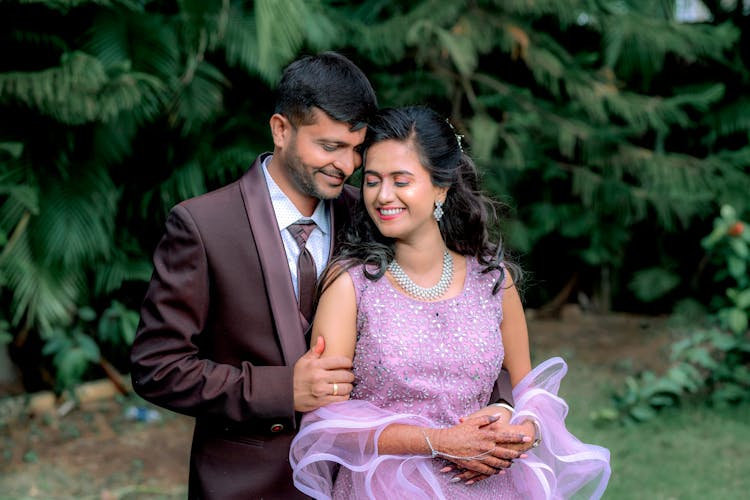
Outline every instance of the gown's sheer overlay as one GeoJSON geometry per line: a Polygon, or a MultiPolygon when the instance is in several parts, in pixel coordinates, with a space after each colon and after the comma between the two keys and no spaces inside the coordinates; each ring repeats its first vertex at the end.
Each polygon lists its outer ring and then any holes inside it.
{"type": "Polygon", "coordinates": [[[396,290],[386,278],[373,282],[366,278],[360,265],[349,270],[355,286],[357,302],[357,340],[354,361],[355,388],[350,401],[329,405],[306,415],[289,453],[296,487],[313,498],[414,498],[481,499],[570,498],[574,493],[585,498],[600,498],[609,477],[609,454],[606,449],[582,443],[563,427],[568,406],[556,394],[567,367],[559,357],[548,360],[529,373],[513,391],[516,409],[514,423],[532,417],[542,424],[543,445],[529,452],[528,459],[516,460],[509,472],[469,485],[450,482],[452,475],[438,472],[447,462],[426,457],[378,455],[376,445],[380,432],[394,422],[430,427],[450,427],[461,418],[486,406],[502,366],[504,351],[500,329],[502,292],[491,294],[499,273],[482,273],[478,261],[467,257],[467,272],[461,295],[432,303],[415,300],[396,290]]]}

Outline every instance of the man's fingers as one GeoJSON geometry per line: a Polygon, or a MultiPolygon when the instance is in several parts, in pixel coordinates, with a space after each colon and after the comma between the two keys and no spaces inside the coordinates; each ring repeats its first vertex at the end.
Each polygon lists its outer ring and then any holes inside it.
{"type": "Polygon", "coordinates": [[[316,340],[315,344],[311,346],[310,352],[318,358],[320,358],[323,353],[325,349],[325,341],[322,335],[319,335],[316,340]]]}
{"type": "Polygon", "coordinates": [[[348,358],[344,356],[323,357],[316,361],[316,367],[324,370],[328,370],[334,372],[338,375],[346,371],[351,374],[351,380],[347,379],[341,381],[349,382],[353,380],[353,374],[349,371],[352,367],[352,361],[348,358]]]}
{"type": "Polygon", "coordinates": [[[319,398],[324,398],[328,397],[329,402],[348,399],[353,389],[353,384],[344,382],[327,382],[316,384],[313,390],[313,395],[319,398]]]}

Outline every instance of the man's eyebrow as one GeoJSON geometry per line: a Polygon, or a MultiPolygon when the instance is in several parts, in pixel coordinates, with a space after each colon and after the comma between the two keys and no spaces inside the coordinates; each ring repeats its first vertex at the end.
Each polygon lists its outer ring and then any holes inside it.
{"type": "Polygon", "coordinates": [[[338,146],[349,146],[350,144],[349,142],[343,141],[336,139],[320,138],[315,141],[318,143],[332,144],[338,146]]]}

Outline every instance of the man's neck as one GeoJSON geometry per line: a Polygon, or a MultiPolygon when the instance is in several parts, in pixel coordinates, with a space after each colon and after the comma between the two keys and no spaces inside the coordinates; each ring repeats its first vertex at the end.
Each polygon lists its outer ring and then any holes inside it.
{"type": "Polygon", "coordinates": [[[293,184],[286,174],[276,155],[272,156],[267,165],[267,171],[277,185],[284,194],[300,212],[303,216],[308,217],[312,216],[320,201],[318,198],[301,193],[293,184]]]}

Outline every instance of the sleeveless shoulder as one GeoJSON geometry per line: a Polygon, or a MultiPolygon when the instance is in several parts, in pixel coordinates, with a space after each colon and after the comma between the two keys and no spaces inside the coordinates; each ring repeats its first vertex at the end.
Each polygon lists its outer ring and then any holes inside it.
{"type": "MultiPolygon", "coordinates": [[[[358,263],[346,270],[353,282],[355,291],[356,301],[359,309],[359,307],[362,297],[367,291],[371,287],[377,282],[368,278],[365,273],[365,264],[358,263]]],[[[377,268],[374,266],[368,266],[371,273],[376,272],[377,268]]]]}

